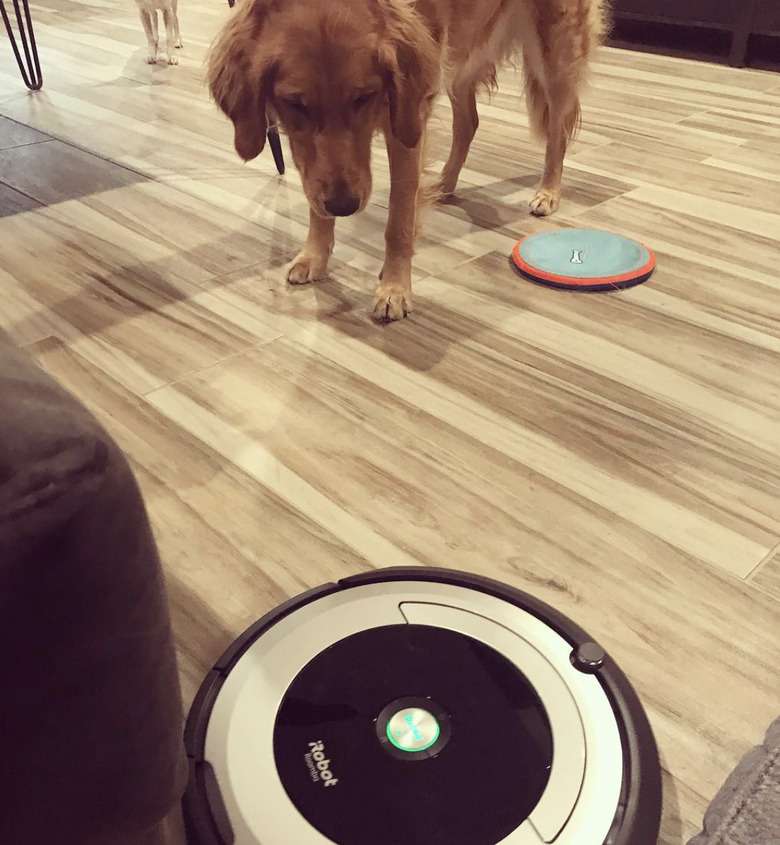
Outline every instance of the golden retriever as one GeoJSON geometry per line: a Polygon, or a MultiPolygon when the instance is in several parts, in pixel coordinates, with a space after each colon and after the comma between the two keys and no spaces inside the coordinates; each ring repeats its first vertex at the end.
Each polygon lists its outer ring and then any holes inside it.
{"type": "Polygon", "coordinates": [[[289,282],[296,284],[323,279],[334,242],[335,219],[364,209],[371,191],[370,150],[372,136],[380,129],[385,135],[390,168],[391,185],[384,265],[374,300],[373,316],[381,321],[403,318],[412,309],[411,266],[422,193],[420,186],[426,125],[434,98],[441,88],[446,89],[453,107],[452,147],[437,189],[444,194],[453,192],[478,125],[476,93],[480,86],[494,86],[498,67],[521,51],[531,128],[547,142],[544,172],[530,206],[533,214],[548,215],[558,207],[565,150],[580,121],[580,94],[590,58],[605,29],[605,0],[241,0],[213,45],[208,66],[209,87],[217,104],[233,122],[236,152],[246,161],[256,157],[264,148],[268,114],[285,129],[310,207],[309,231],[304,247],[286,271],[289,282]]]}

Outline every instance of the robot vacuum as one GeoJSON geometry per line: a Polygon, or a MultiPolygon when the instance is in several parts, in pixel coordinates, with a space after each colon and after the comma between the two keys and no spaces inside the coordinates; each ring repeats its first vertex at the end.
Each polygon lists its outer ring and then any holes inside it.
{"type": "Polygon", "coordinates": [[[184,732],[191,773],[183,809],[190,845],[563,845],[655,845],[659,830],[662,794],[658,749],[640,701],[625,676],[600,646],[565,616],[529,595],[479,577],[444,570],[405,568],[371,572],[318,588],[283,605],[247,630],[215,665],[198,692],[184,732]]]}

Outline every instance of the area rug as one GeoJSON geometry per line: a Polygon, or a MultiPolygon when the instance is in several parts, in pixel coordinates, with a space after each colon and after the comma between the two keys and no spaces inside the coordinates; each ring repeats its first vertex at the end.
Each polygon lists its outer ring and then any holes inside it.
{"type": "Polygon", "coordinates": [[[727,779],[706,812],[702,832],[689,841],[688,845],[780,845],[780,718],[769,727],[763,744],[750,750],[727,779]]]}

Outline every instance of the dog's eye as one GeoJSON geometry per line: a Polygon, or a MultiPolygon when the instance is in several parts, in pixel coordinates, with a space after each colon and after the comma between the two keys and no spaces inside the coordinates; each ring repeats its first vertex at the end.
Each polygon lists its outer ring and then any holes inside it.
{"type": "Polygon", "coordinates": [[[364,92],[356,97],[353,104],[355,109],[359,109],[371,102],[376,96],[376,92],[372,91],[364,92]]]}
{"type": "Polygon", "coordinates": [[[287,99],[283,101],[284,105],[301,116],[307,118],[309,117],[309,109],[301,99],[293,98],[295,99],[287,99]]]}

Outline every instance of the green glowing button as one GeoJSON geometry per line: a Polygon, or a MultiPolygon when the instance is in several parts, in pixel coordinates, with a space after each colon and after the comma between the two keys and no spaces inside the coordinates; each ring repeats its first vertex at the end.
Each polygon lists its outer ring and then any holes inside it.
{"type": "Polygon", "coordinates": [[[400,750],[408,752],[416,752],[423,751],[431,747],[438,740],[440,733],[440,726],[435,717],[429,712],[421,708],[412,708],[400,710],[390,718],[387,727],[387,737],[394,746],[400,750]]]}

